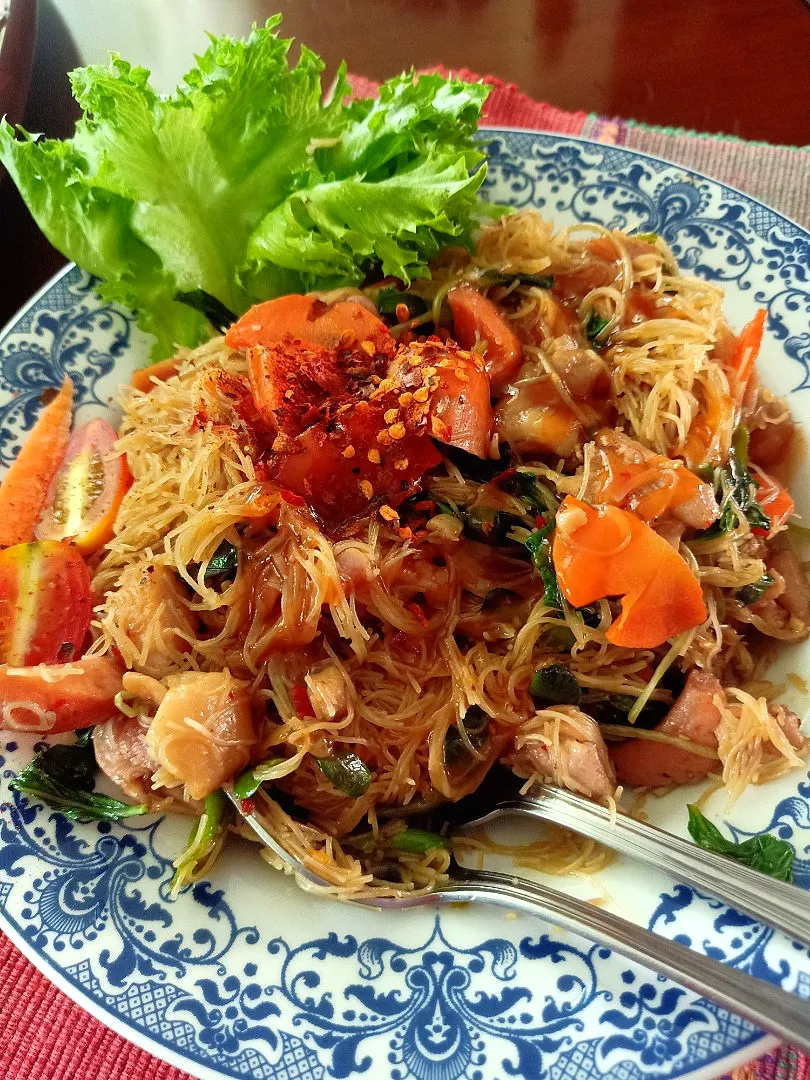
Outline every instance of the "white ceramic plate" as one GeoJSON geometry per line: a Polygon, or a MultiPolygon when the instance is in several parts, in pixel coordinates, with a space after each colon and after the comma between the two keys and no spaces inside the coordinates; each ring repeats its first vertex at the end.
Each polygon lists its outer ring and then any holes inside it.
{"type": "MultiPolygon", "coordinates": [[[[183,844],[188,822],[169,819],[118,825],[72,825],[59,815],[8,792],[7,779],[31,759],[32,740],[0,742],[4,811],[0,817],[0,924],[31,960],[82,1006],[141,1046],[200,1077],[278,1080],[366,1077],[376,1080],[523,1080],[643,1076],[711,1078],[769,1048],[773,1042],[736,1017],[601,948],[526,916],[510,919],[500,910],[480,907],[382,914],[313,898],[267,867],[249,846],[232,843],[210,878],[173,902],[169,901],[170,859],[183,844]]],[[[760,370],[769,386],[789,397],[794,416],[810,431],[810,235],[757,201],[694,173],[624,149],[533,132],[493,131],[488,195],[498,201],[539,207],[560,225],[586,219],[629,230],[658,231],[670,242],[684,267],[725,286],[729,320],[737,329],[763,304],[770,313],[760,370]]],[[[115,388],[147,357],[148,345],[128,313],[100,302],[86,276],[74,268],[50,283],[12,323],[0,341],[0,467],[6,467],[37,412],[39,395],[70,373],[77,386],[81,418],[110,411],[115,388]]],[[[810,998],[809,953],[659,872],[618,860],[593,883],[562,884],[587,897],[602,888],[611,907],[634,920],[810,998]]],[[[746,794],[728,821],[737,837],[770,829],[797,847],[796,880],[810,886],[810,783],[802,773],[746,794]]],[[[685,796],[651,802],[652,817],[665,828],[685,833],[685,796]]],[[[785,654],[784,669],[807,669],[805,647],[785,654]]],[[[795,482],[801,510],[808,511],[806,462],[795,482]]],[[[709,808],[716,818],[724,814],[721,796],[709,808]]],[[[794,698],[787,703],[806,714],[808,702],[794,698]]]]}

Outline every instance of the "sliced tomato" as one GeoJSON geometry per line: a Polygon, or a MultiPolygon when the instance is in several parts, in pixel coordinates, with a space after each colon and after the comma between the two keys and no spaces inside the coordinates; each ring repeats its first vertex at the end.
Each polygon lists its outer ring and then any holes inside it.
{"type": "Polygon", "coordinates": [[[338,398],[348,390],[345,375],[339,370],[336,350],[296,340],[289,340],[271,345],[261,345],[250,348],[247,353],[250,388],[256,408],[265,424],[289,436],[298,435],[307,427],[318,420],[329,401],[338,398]]]}
{"type": "Polygon", "coordinates": [[[0,661],[17,666],[71,660],[79,654],[89,627],[92,607],[90,577],[83,559],[74,546],[58,541],[43,541],[16,546],[0,551],[0,661]]]}
{"type": "Polygon", "coordinates": [[[635,514],[611,506],[595,509],[568,495],[558,510],[552,551],[553,563],[563,595],[570,604],[580,607],[606,597],[621,597],[621,613],[605,635],[611,643],[628,648],[653,648],[706,620],[706,610],[699,581],[676,550],[635,514]]]}
{"type": "Polygon", "coordinates": [[[269,475],[282,487],[302,497],[310,508],[325,522],[335,524],[369,512],[373,507],[385,504],[395,508],[415,489],[424,473],[441,462],[441,457],[424,430],[406,432],[402,438],[381,443],[377,436],[389,429],[384,416],[390,401],[361,401],[347,406],[328,427],[321,422],[312,426],[295,439],[288,452],[276,454],[268,461],[269,475]]]}
{"type": "Polygon", "coordinates": [[[379,352],[389,356],[393,354],[394,342],[388,328],[380,318],[362,304],[350,301],[342,301],[331,304],[310,295],[291,294],[256,305],[250,309],[226,332],[225,341],[230,348],[239,349],[251,348],[258,345],[271,346],[290,338],[329,348],[354,352],[360,350],[370,357],[379,352]]]}
{"type": "Polygon", "coordinates": [[[795,504],[793,498],[780,482],[755,465],[751,465],[751,470],[755,477],[757,484],[755,495],[756,501],[771,521],[770,536],[776,530],[786,524],[795,511],[795,504]]]}
{"type": "Polygon", "coordinates": [[[170,357],[143,368],[135,370],[131,378],[130,383],[132,387],[144,393],[148,393],[153,390],[157,382],[164,382],[176,375],[182,362],[181,357],[170,357]]]}
{"type": "Polygon", "coordinates": [[[76,730],[100,724],[116,714],[115,697],[122,688],[123,667],[109,655],[81,659],[65,664],[42,664],[31,667],[18,667],[5,664],[0,665],[0,729],[41,734],[53,734],[76,730]]]}
{"type": "Polygon", "coordinates": [[[479,342],[486,343],[484,354],[487,374],[494,389],[501,390],[514,379],[523,362],[523,351],[521,341],[494,303],[482,293],[470,286],[461,286],[451,290],[447,297],[453,316],[454,337],[464,349],[471,349],[479,342]]]}
{"type": "Polygon", "coordinates": [[[42,540],[71,539],[82,555],[92,554],[111,538],[118,509],[132,479],[123,454],[114,454],[117,433],[106,420],[96,419],[88,422],[74,433],[68,444],[63,461],[49,488],[45,509],[36,528],[36,538],[42,540]]]}

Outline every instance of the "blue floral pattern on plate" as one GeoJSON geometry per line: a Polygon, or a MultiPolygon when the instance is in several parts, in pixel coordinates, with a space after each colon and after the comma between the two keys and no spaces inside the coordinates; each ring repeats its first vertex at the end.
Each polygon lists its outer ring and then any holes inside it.
{"type": "MultiPolygon", "coordinates": [[[[168,897],[172,854],[182,845],[183,821],[167,820],[79,826],[8,791],[7,779],[31,758],[32,742],[8,742],[0,759],[4,800],[0,817],[0,923],[30,958],[68,987],[76,1000],[144,1046],[204,1078],[247,1077],[275,1080],[369,1077],[397,1080],[575,1080],[603,1077],[708,1077],[768,1045],[752,1026],[610,952],[524,916],[510,921],[491,909],[414,911],[391,918],[309,897],[272,872],[245,845],[228,852],[212,876],[173,902],[168,897]]],[[[684,267],[726,287],[731,321],[738,325],[760,304],[768,307],[770,339],[764,358],[769,380],[806,423],[810,382],[810,235],[743,194],[676,167],[628,150],[538,133],[491,131],[489,197],[518,206],[537,206],[562,225],[590,219],[610,227],[662,233],[684,267]]],[[[0,341],[0,466],[7,466],[35,417],[40,395],[70,374],[83,412],[110,412],[116,387],[149,352],[129,313],[99,301],[90,278],[74,268],[50,284],[18,317],[0,341]]],[[[805,952],[706,896],[630,865],[620,865],[603,876],[610,904],[622,911],[621,898],[633,894],[632,919],[810,998],[810,959],[805,952]]],[[[797,846],[797,882],[810,887],[810,779],[785,778],[731,816],[730,829],[739,839],[766,828],[797,846]]],[[[652,812],[672,828],[684,827],[663,805],[652,812]]]]}

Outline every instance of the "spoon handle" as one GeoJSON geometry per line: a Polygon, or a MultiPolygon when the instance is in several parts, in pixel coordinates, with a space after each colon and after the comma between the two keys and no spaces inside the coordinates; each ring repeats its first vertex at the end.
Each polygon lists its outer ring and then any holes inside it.
{"type": "Polygon", "coordinates": [[[616,851],[665,870],[677,879],[724,901],[734,908],[779,931],[805,946],[810,946],[810,906],[806,892],[794,885],[776,880],[725,857],[702,849],[692,842],[624,814],[612,815],[607,808],[566,790],[549,786],[539,786],[534,796],[500,802],[491,814],[466,824],[464,828],[510,814],[549,821],[595,840],[616,851]]]}
{"type": "MultiPolygon", "coordinates": [[[[483,900],[547,918],[558,926],[615,950],[629,959],[668,977],[800,1048],[810,1051],[810,1003],[775,986],[651,932],[608,911],[555,890],[540,883],[503,874],[458,868],[449,883],[431,897],[413,898],[414,906],[432,899],[454,903],[483,900]]],[[[395,906],[412,906],[406,902],[398,901],[395,906]]]]}

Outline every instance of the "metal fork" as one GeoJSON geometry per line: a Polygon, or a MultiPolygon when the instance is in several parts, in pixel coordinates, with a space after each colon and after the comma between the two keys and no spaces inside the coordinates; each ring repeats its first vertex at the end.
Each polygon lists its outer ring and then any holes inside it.
{"type": "Polygon", "coordinates": [[[810,897],[806,891],[794,885],[767,877],[725,857],[702,849],[692,842],[622,813],[612,816],[608,809],[572,792],[549,785],[536,784],[528,796],[500,800],[484,815],[454,826],[456,832],[483,825],[504,816],[514,815],[554,823],[597,841],[616,851],[665,870],[677,879],[724,901],[734,908],[779,931],[806,947],[810,947],[810,897]]]}
{"type": "MultiPolygon", "coordinates": [[[[400,910],[421,906],[482,901],[541,916],[569,931],[587,936],[594,942],[616,950],[629,959],[668,977],[800,1048],[810,1051],[810,1003],[677,943],[663,938],[616,915],[541,884],[510,875],[470,869],[452,859],[449,881],[426,895],[351,901],[358,904],[386,910],[400,910]]],[[[241,801],[229,791],[228,797],[241,817],[290,872],[308,881],[323,885],[328,884],[277,842],[254,813],[243,813],[241,801]]]]}

